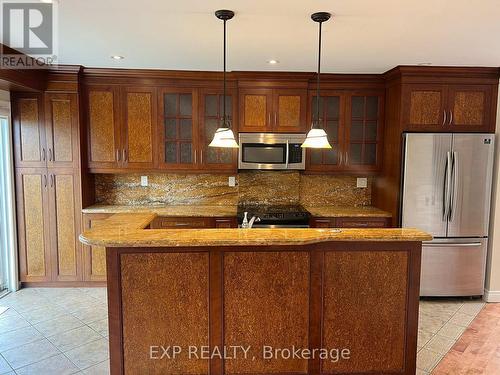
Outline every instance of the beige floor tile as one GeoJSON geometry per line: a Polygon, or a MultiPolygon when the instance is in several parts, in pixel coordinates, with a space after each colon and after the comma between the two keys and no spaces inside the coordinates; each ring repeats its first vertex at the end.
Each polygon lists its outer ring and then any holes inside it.
{"type": "Polygon", "coordinates": [[[64,354],[78,367],[82,370],[97,364],[106,360],[109,358],[108,345],[108,340],[101,338],[101,339],[91,342],[71,350],[64,354]]]}
{"type": "Polygon", "coordinates": [[[432,332],[422,331],[424,330],[419,330],[418,333],[418,340],[417,345],[420,347],[424,347],[434,335],[432,332]]]}
{"type": "Polygon", "coordinates": [[[453,324],[458,325],[464,327],[466,327],[471,323],[475,316],[473,316],[458,312],[451,318],[449,322],[453,324]]]}
{"type": "Polygon", "coordinates": [[[99,307],[98,308],[90,307],[91,308],[86,307],[77,310],[71,313],[75,316],[75,317],[81,320],[86,324],[107,318],[107,310],[103,308],[99,307]]]}
{"type": "Polygon", "coordinates": [[[442,357],[443,356],[438,353],[428,350],[424,348],[417,355],[417,368],[428,372],[432,371],[432,370],[438,363],[441,359],[442,357]]]}
{"type": "Polygon", "coordinates": [[[28,321],[21,316],[9,316],[11,317],[6,317],[2,319],[0,319],[0,331],[2,334],[5,333],[22,328],[29,327],[30,325],[28,321]]]}
{"type": "Polygon", "coordinates": [[[23,328],[19,329],[0,334],[0,353],[10,349],[24,345],[29,343],[43,339],[43,335],[38,332],[37,330],[30,326],[23,328]]]}
{"type": "Polygon", "coordinates": [[[430,373],[428,372],[423,370],[417,369],[416,371],[416,375],[427,375],[430,373]]]}
{"type": "Polygon", "coordinates": [[[16,370],[17,375],[69,375],[74,374],[80,371],[71,361],[62,354],[60,354],[55,356],[27,366],[21,368],[16,370]]]}
{"type": "Polygon", "coordinates": [[[6,374],[7,373],[12,372],[12,368],[10,366],[2,356],[0,354],[0,375],[6,374]]]}
{"type": "Polygon", "coordinates": [[[420,314],[419,321],[419,329],[425,331],[433,333],[435,333],[441,329],[444,325],[446,322],[445,320],[431,316],[427,314],[420,314]]]}
{"type": "Polygon", "coordinates": [[[443,355],[447,353],[451,348],[455,342],[455,341],[456,340],[437,335],[435,335],[424,347],[424,349],[427,349],[438,353],[443,355]]]}
{"type": "Polygon", "coordinates": [[[109,337],[108,319],[104,319],[102,320],[96,321],[88,324],[88,326],[103,336],[107,337],[108,335],[109,337]]]}
{"type": "Polygon", "coordinates": [[[20,314],[31,324],[35,324],[56,318],[66,314],[63,309],[55,305],[49,306],[44,306],[38,309],[30,310],[20,314]]]}
{"type": "Polygon", "coordinates": [[[96,365],[83,370],[84,375],[106,375],[110,374],[110,365],[109,360],[100,363],[96,365]]]}
{"type": "Polygon", "coordinates": [[[437,333],[438,335],[455,340],[459,338],[466,328],[462,326],[457,325],[450,322],[447,322],[437,333]]]}
{"type": "Polygon", "coordinates": [[[471,302],[467,303],[464,303],[462,307],[460,308],[458,312],[465,314],[474,316],[475,317],[481,310],[485,305],[485,303],[483,302],[471,302]]]}
{"type": "Polygon", "coordinates": [[[60,354],[56,347],[50,343],[47,339],[44,339],[11,349],[1,353],[2,355],[14,370],[56,355],[60,354]]]}
{"type": "Polygon", "coordinates": [[[95,341],[102,338],[102,336],[89,327],[85,325],[80,327],[63,333],[48,337],[49,341],[51,341],[60,351],[65,352],[80,346],[89,342],[95,341]]]}
{"type": "Polygon", "coordinates": [[[33,326],[39,331],[46,337],[57,335],[61,334],[67,331],[80,327],[84,325],[84,323],[72,315],[67,314],[51,320],[45,321],[33,326]]]}

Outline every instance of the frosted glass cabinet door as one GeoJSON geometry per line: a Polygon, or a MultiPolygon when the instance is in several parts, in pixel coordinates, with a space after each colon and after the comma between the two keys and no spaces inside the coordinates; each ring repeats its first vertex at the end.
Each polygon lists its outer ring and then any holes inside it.
{"type": "Polygon", "coordinates": [[[160,167],[172,169],[193,169],[200,161],[200,154],[197,149],[197,112],[198,98],[196,90],[186,89],[171,90],[164,89],[159,96],[159,110],[160,122],[159,124],[161,137],[159,145],[160,167]]]}

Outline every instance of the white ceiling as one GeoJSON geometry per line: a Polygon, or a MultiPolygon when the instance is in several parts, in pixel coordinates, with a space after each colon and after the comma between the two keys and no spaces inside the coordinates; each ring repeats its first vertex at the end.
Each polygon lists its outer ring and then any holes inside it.
{"type": "Polygon", "coordinates": [[[401,64],[431,63],[435,65],[500,66],[500,0],[266,0],[140,0],[59,0],[59,54],[61,63],[99,67],[148,68],[192,70],[222,70],[222,23],[212,14],[215,10],[223,8],[234,10],[236,15],[228,24],[228,70],[316,71],[318,25],[310,19],[310,14],[317,11],[330,11],[335,17],[323,25],[323,71],[334,73],[379,73],[401,64]],[[110,55],[123,55],[126,59],[119,61],[111,60],[110,55]],[[278,59],[280,63],[272,66],[266,62],[270,59],[278,59]]]}

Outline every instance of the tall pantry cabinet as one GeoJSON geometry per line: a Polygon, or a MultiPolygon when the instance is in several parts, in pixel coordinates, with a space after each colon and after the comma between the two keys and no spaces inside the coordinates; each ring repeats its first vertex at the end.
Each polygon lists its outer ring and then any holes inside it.
{"type": "Polygon", "coordinates": [[[77,92],[60,92],[24,93],[12,93],[12,110],[18,230],[20,280],[24,283],[37,282],[74,282],[83,280],[82,251],[78,237],[81,230],[81,187],[80,146],[78,96],[77,92]]]}

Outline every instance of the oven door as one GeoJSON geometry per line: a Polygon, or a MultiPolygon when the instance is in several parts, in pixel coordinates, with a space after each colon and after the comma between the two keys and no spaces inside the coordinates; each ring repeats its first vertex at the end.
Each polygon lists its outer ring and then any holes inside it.
{"type": "Polygon", "coordinates": [[[303,140],[303,135],[293,134],[253,133],[240,133],[240,142],[238,166],[239,169],[281,170],[290,169],[305,169],[305,155],[304,150],[300,146],[303,140]]]}

